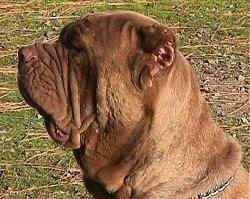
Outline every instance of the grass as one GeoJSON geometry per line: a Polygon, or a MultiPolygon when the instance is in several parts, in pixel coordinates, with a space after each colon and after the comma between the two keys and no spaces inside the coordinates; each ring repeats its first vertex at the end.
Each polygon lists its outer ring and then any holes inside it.
{"type": "Polygon", "coordinates": [[[168,0],[150,1],[139,0],[115,1],[51,1],[47,0],[43,1],[34,0],[30,1],[11,1],[3,0],[0,4],[0,198],[89,198],[81,179],[81,172],[76,164],[71,152],[58,146],[50,139],[45,131],[42,118],[25,104],[17,89],[16,80],[17,49],[21,46],[29,44],[44,36],[53,41],[57,38],[59,32],[64,25],[91,12],[111,10],[133,10],[152,17],[168,25],[177,35],[180,50],[186,55],[195,68],[200,77],[201,89],[205,97],[211,105],[214,117],[227,133],[232,134],[242,145],[244,152],[244,165],[249,171],[250,167],[250,126],[249,85],[250,81],[249,66],[250,4],[248,0],[194,1],[168,0]]]}

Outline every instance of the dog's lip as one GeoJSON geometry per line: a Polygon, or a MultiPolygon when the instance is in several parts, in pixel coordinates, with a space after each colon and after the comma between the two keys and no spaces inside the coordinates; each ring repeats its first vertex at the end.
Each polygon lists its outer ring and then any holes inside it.
{"type": "Polygon", "coordinates": [[[70,136],[70,135],[64,132],[55,124],[54,123],[47,120],[45,120],[45,125],[47,130],[49,134],[53,139],[61,144],[65,144],[68,140],[70,136]]]}
{"type": "MultiPolygon", "coordinates": [[[[49,121],[45,119],[45,125],[48,132],[51,137],[57,142],[63,145],[65,145],[70,138],[70,134],[73,133],[77,133],[75,132],[68,132],[68,133],[63,131],[60,127],[53,122],[49,121]]],[[[81,135],[81,140],[83,135],[84,137],[85,132],[86,132],[93,122],[95,122],[95,115],[93,114],[91,114],[85,118],[82,122],[82,125],[80,129],[75,129],[77,132],[78,130],[81,135]]]]}

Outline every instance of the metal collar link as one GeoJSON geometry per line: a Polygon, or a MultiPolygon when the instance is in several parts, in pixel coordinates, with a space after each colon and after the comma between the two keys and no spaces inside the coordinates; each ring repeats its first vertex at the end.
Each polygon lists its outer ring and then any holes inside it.
{"type": "Polygon", "coordinates": [[[234,179],[234,176],[232,176],[229,178],[223,183],[218,186],[217,186],[211,190],[210,190],[205,193],[201,193],[197,195],[199,196],[190,198],[191,199],[212,199],[212,197],[213,197],[224,191],[230,184],[233,179],[234,179]]]}

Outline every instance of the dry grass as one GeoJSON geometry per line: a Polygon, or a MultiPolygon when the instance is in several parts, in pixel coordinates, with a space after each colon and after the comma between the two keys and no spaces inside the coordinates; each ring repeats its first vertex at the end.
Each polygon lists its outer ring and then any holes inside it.
{"type": "Polygon", "coordinates": [[[40,1],[36,0],[26,1],[5,1],[0,2],[0,152],[0,198],[90,198],[86,192],[81,179],[81,173],[73,158],[71,153],[53,143],[44,132],[42,121],[38,114],[29,108],[24,102],[17,90],[16,81],[16,61],[17,49],[21,46],[30,44],[43,37],[47,37],[49,41],[54,41],[62,27],[69,22],[78,18],[90,12],[121,9],[132,10],[148,15],[168,24],[176,33],[179,40],[180,50],[184,52],[199,74],[201,85],[201,90],[212,107],[215,118],[225,130],[241,142],[244,150],[244,166],[250,169],[250,136],[250,116],[249,85],[250,79],[249,56],[250,32],[249,34],[250,15],[249,11],[250,6],[247,0],[238,0],[233,2],[225,1],[212,2],[204,1],[171,1],[67,1],[40,1]]]}

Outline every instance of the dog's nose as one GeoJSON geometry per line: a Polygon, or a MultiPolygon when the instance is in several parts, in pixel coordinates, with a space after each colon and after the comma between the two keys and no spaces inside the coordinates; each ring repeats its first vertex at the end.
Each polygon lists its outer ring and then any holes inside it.
{"type": "Polygon", "coordinates": [[[33,60],[36,60],[38,56],[37,55],[36,51],[33,46],[25,46],[27,47],[23,47],[19,49],[18,54],[19,61],[25,62],[29,62],[33,60]]]}

